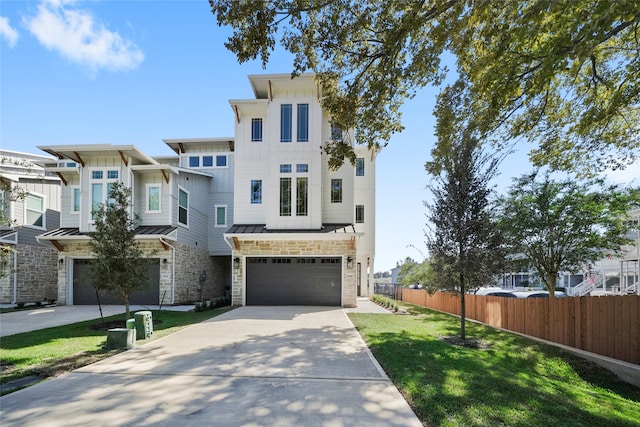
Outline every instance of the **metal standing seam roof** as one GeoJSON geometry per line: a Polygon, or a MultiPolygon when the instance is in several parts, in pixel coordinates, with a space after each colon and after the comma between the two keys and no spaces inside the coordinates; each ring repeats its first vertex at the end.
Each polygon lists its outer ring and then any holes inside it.
{"type": "MultiPolygon", "coordinates": [[[[85,237],[89,237],[89,233],[81,233],[78,228],[59,228],[46,233],[39,236],[40,239],[51,240],[62,238],[85,237]]],[[[151,236],[168,235],[177,229],[177,227],[171,226],[141,226],[136,229],[136,236],[151,236]]]]}
{"type": "Polygon", "coordinates": [[[225,234],[261,234],[296,233],[300,234],[305,233],[317,234],[328,233],[356,233],[354,225],[349,223],[350,224],[323,224],[322,228],[318,229],[267,229],[265,224],[235,224],[228,229],[225,234]]]}

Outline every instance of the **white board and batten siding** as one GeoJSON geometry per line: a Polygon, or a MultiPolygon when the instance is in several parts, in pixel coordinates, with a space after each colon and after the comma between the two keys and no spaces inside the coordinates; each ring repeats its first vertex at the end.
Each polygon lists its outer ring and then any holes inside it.
{"type": "Polygon", "coordinates": [[[212,177],[181,171],[178,175],[173,175],[175,184],[172,187],[172,192],[171,196],[172,204],[172,225],[177,226],[177,231],[178,241],[203,248],[207,248],[208,244],[207,236],[209,231],[208,223],[209,221],[209,201],[211,197],[210,190],[212,177]],[[188,192],[188,217],[187,226],[180,224],[178,220],[179,204],[179,187],[188,192]]]}
{"type": "Polygon", "coordinates": [[[35,237],[49,230],[53,230],[59,227],[60,217],[60,181],[55,179],[21,178],[18,185],[26,192],[42,198],[44,211],[43,216],[43,227],[31,225],[26,223],[26,199],[20,199],[12,202],[12,219],[16,221],[16,225],[22,227],[18,235],[18,243],[33,245],[38,244],[35,237]]]}
{"type": "Polygon", "coordinates": [[[170,180],[168,184],[160,171],[151,173],[147,172],[143,174],[135,172],[134,177],[135,183],[134,190],[135,198],[134,211],[139,215],[139,226],[157,226],[171,224],[172,217],[171,206],[172,208],[171,184],[175,176],[169,172],[170,180]],[[157,211],[149,211],[148,206],[147,194],[149,185],[154,186],[160,186],[160,209],[157,211]]]}

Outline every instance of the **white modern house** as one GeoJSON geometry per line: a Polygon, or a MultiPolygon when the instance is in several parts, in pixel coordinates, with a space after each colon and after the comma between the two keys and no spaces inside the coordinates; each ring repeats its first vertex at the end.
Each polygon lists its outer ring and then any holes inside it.
{"type": "Polygon", "coordinates": [[[375,250],[375,168],[376,152],[363,147],[355,147],[357,158],[355,166],[348,162],[338,170],[332,172],[328,166],[328,157],[321,148],[325,142],[336,138],[354,142],[354,134],[345,134],[331,126],[331,119],[321,106],[322,89],[308,73],[293,79],[287,74],[257,75],[248,77],[256,99],[229,100],[236,123],[233,224],[223,236],[233,253],[232,298],[234,305],[332,305],[355,306],[357,296],[372,294],[375,250]]]}
{"type": "Polygon", "coordinates": [[[89,234],[93,229],[93,210],[107,200],[110,183],[118,181],[130,187],[133,193],[132,215],[138,215],[137,238],[146,256],[154,260],[149,270],[152,281],[149,289],[133,296],[132,303],[168,304],[230,294],[234,305],[316,305],[355,306],[359,295],[366,296],[372,294],[375,251],[375,169],[376,151],[355,145],[357,160],[331,172],[322,145],[333,139],[354,141],[354,135],[331,127],[331,119],[320,105],[322,90],[309,73],[291,80],[290,74],[249,76],[256,99],[230,100],[230,119],[235,121],[235,137],[164,139],[176,156],[150,157],[132,145],[95,144],[38,147],[55,158],[45,168],[62,182],[60,228],[37,236],[41,242],[48,242],[58,250],[57,265],[58,302],[65,304],[96,304],[96,296],[92,286],[89,234]]]}

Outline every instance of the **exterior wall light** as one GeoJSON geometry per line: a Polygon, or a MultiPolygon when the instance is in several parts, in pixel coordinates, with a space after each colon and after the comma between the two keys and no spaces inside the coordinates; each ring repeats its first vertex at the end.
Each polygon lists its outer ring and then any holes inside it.
{"type": "Polygon", "coordinates": [[[240,259],[239,257],[235,257],[233,261],[233,265],[234,269],[238,270],[240,267],[240,259]]]}
{"type": "Polygon", "coordinates": [[[352,269],[353,267],[353,259],[350,255],[348,258],[347,256],[347,267],[348,269],[352,269]]]}
{"type": "Polygon", "coordinates": [[[64,258],[60,258],[58,261],[58,264],[59,270],[63,270],[64,264],[64,258]]]}

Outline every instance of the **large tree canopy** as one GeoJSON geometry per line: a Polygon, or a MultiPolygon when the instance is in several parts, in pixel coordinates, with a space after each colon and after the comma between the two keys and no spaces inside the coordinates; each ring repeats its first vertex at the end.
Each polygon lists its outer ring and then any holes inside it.
{"type": "Polygon", "coordinates": [[[620,254],[624,252],[623,245],[633,243],[625,234],[634,226],[627,218],[628,211],[640,205],[640,189],[621,189],[615,186],[601,187],[601,180],[579,184],[572,180],[554,181],[546,174],[540,180],[535,172],[515,179],[506,196],[500,198],[501,213],[500,217],[501,227],[512,254],[524,254],[538,274],[550,293],[554,295],[558,273],[562,271],[576,271],[604,257],[606,253],[620,254]]]}
{"type": "MultiPolygon", "coordinates": [[[[226,45],[241,62],[259,58],[265,67],[277,42],[294,54],[293,75],[307,71],[314,71],[323,88],[322,102],[339,127],[356,129],[358,142],[374,146],[387,143],[393,133],[402,131],[400,106],[427,84],[440,84],[446,73],[440,62],[444,52],[454,53],[460,71],[471,79],[473,99],[472,110],[479,120],[478,129],[497,144],[522,137],[538,144],[531,154],[536,165],[549,164],[552,168],[588,172],[623,166],[640,154],[640,2],[636,0],[615,1],[535,0],[512,1],[496,0],[386,0],[282,0],[260,1],[209,0],[218,24],[232,26],[233,32],[226,45]]],[[[344,146],[332,152],[338,157],[345,156],[344,146]]]]}

